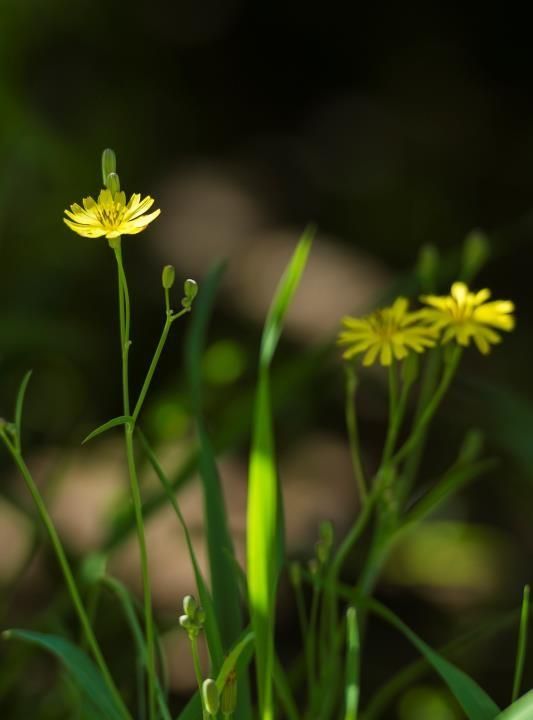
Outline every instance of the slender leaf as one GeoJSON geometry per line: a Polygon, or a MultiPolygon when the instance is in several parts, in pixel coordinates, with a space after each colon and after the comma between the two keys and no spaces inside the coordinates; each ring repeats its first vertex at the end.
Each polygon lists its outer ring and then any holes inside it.
{"type": "Polygon", "coordinates": [[[46,650],[54,655],[60,660],[72,677],[83,696],[86,703],[107,720],[123,720],[124,716],[114,699],[110,694],[98,669],[89,657],[68,640],[58,636],[30,631],[13,629],[3,633],[4,638],[22,640],[46,650]]]}
{"type": "Polygon", "coordinates": [[[32,369],[25,374],[25,375],[20,385],[17,395],[15,407],[15,431],[16,445],[19,451],[21,448],[21,431],[22,415],[25,396],[28,384],[32,374],[32,369]]]}
{"type": "MultiPolygon", "coordinates": [[[[203,489],[207,544],[213,602],[224,651],[229,650],[240,635],[243,624],[238,579],[235,569],[233,543],[228,526],[225,502],[212,444],[205,426],[202,407],[202,360],[208,327],[214,300],[224,269],[223,265],[218,264],[208,274],[195,305],[195,309],[186,346],[186,358],[193,410],[196,420],[200,449],[199,466],[203,489]]],[[[219,671],[220,667],[214,667],[215,674],[219,671]]]]}
{"type": "Polygon", "coordinates": [[[300,715],[296,704],[285,672],[277,656],[274,662],[274,668],[273,679],[274,687],[285,717],[289,720],[300,720],[300,715]]]}
{"type": "Polygon", "coordinates": [[[201,572],[196,556],[189,531],[176,499],[173,489],[147,439],[138,426],[136,430],[149,462],[163,487],[167,498],[175,512],[184,534],[190,558],[194,573],[200,601],[206,614],[205,629],[208,648],[212,663],[214,667],[221,667],[223,660],[223,651],[212,599],[201,572]]]}
{"type": "Polygon", "coordinates": [[[266,320],[262,339],[259,363],[259,376],[256,394],[250,461],[247,518],[247,561],[249,596],[251,617],[256,639],[256,667],[259,702],[259,715],[262,720],[271,720],[273,713],[272,677],[274,670],[274,645],[273,640],[275,620],[274,601],[282,552],[282,527],[280,521],[280,491],[277,475],[272,423],[270,383],[270,366],[282,329],[285,316],[303,273],[311,245],[313,231],[308,230],[303,235],[279,284],[266,320]]]}
{"type": "Polygon", "coordinates": [[[85,438],[82,442],[83,445],[95,437],[115,427],[128,424],[132,421],[131,416],[127,416],[123,415],[114,418],[101,425],[94,430],[88,435],[85,438]]]}
{"type": "Polygon", "coordinates": [[[527,645],[527,640],[529,613],[530,588],[527,584],[524,588],[518,641],[512,696],[511,700],[514,702],[518,697],[522,681],[523,672],[527,645]]]}
{"type": "Polygon", "coordinates": [[[368,608],[388,622],[403,634],[414,645],[446,683],[470,720],[493,720],[501,710],[476,682],[430,647],[391,611],[376,601],[368,601],[368,608]]]}
{"type": "Polygon", "coordinates": [[[533,716],[533,689],[520,698],[509,707],[496,716],[495,720],[530,720],[533,716]]]}

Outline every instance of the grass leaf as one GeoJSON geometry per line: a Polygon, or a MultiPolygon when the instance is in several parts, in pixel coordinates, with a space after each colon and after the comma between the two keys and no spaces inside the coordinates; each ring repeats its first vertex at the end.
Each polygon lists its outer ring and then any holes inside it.
{"type": "Polygon", "coordinates": [[[307,229],[300,241],[279,284],[266,320],[262,339],[259,363],[259,376],[256,393],[249,472],[247,519],[247,562],[249,595],[251,619],[256,639],[256,666],[259,704],[259,717],[263,720],[271,720],[273,716],[273,703],[272,680],[274,669],[274,639],[275,613],[274,600],[282,551],[280,514],[280,493],[277,475],[272,423],[270,383],[270,365],[282,330],[284,319],[305,267],[311,244],[313,231],[307,229]]]}
{"type": "Polygon", "coordinates": [[[512,698],[513,703],[518,697],[521,686],[526,653],[529,613],[530,589],[527,584],[524,588],[518,639],[517,653],[513,685],[512,698]]]}
{"type": "Polygon", "coordinates": [[[457,700],[470,720],[494,720],[500,711],[496,704],[474,680],[443,657],[428,645],[388,608],[375,601],[368,601],[368,606],[370,610],[381,617],[398,630],[413,644],[432,666],[445,682],[450,690],[457,700]]]}
{"type": "Polygon", "coordinates": [[[81,692],[87,705],[92,708],[108,720],[124,720],[124,715],[109,692],[98,669],[89,657],[68,640],[58,636],[30,631],[13,629],[3,633],[3,638],[20,640],[34,645],[46,650],[54,655],[61,661],[81,692]]]}
{"type": "Polygon", "coordinates": [[[132,421],[131,416],[118,416],[112,419],[101,425],[91,432],[90,434],[86,436],[82,442],[82,445],[86,443],[95,437],[115,427],[128,424],[132,421]]]}
{"type": "Polygon", "coordinates": [[[200,601],[206,615],[205,622],[205,632],[211,661],[213,666],[219,668],[223,662],[223,651],[212,599],[200,569],[187,525],[177,502],[174,491],[147,439],[138,426],[136,430],[149,462],[163,487],[167,498],[173,509],[183,530],[190,558],[194,573],[200,601]]]}
{"type": "Polygon", "coordinates": [[[360,648],[359,635],[356,610],[355,607],[349,607],[346,613],[346,623],[347,639],[346,662],[345,699],[345,720],[356,720],[359,697],[359,656],[360,648]]]}
{"type": "Polygon", "coordinates": [[[533,716],[533,689],[520,698],[509,707],[496,716],[495,720],[530,720],[533,716]]]}

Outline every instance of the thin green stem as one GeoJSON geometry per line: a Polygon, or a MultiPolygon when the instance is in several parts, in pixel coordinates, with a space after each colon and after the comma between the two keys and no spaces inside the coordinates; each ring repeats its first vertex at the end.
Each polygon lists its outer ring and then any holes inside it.
{"type": "Polygon", "coordinates": [[[384,467],[390,459],[394,450],[404,417],[407,405],[411,384],[404,381],[398,399],[398,380],[396,368],[393,362],[389,368],[389,384],[390,404],[388,429],[382,458],[381,467],[384,467]]]}
{"type": "Polygon", "coordinates": [[[0,436],[21,474],[28,488],[40,516],[42,522],[45,527],[60,566],[72,601],[89,647],[97,665],[108,688],[124,717],[131,720],[131,716],[113,680],[94,633],[86,610],[83,603],[61,541],[38,488],[21,454],[10,441],[5,432],[1,429],[0,436]]]}
{"type": "MultiPolygon", "coordinates": [[[[148,716],[150,720],[155,720],[156,716],[155,687],[156,673],[154,630],[152,602],[147,550],[142,509],[142,502],[135,460],[133,439],[134,423],[130,423],[124,428],[129,481],[139,546],[143,592],[144,617],[147,649],[148,701],[148,716]]],[[[124,271],[120,243],[114,249],[118,272],[120,325],[121,333],[123,401],[124,415],[130,415],[129,390],[128,357],[130,342],[129,334],[130,328],[130,305],[128,288],[124,271]]]]}
{"type": "Polygon", "coordinates": [[[310,613],[309,628],[309,637],[308,650],[310,659],[309,664],[310,675],[308,677],[308,681],[309,703],[311,707],[314,705],[315,692],[316,688],[316,642],[317,624],[319,604],[320,594],[320,588],[316,577],[313,584],[313,588],[310,613]]]}
{"type": "Polygon", "coordinates": [[[404,444],[391,459],[391,464],[397,464],[407,457],[419,443],[422,440],[424,432],[432,419],[449,387],[457,369],[461,355],[461,348],[457,345],[452,351],[451,356],[446,364],[441,380],[432,397],[421,414],[411,434],[404,444]]]}
{"type": "Polygon", "coordinates": [[[207,716],[203,701],[202,692],[203,677],[200,662],[198,648],[198,643],[196,634],[190,632],[189,636],[194,669],[202,705],[202,709],[203,719],[206,720],[207,716]]]}
{"type": "Polygon", "coordinates": [[[311,680],[313,673],[313,662],[309,646],[309,627],[306,609],[301,584],[300,582],[293,584],[296,601],[296,605],[298,617],[304,650],[305,661],[307,670],[308,696],[311,697],[311,680]]]}
{"type": "Polygon", "coordinates": [[[354,373],[353,369],[349,368],[346,375],[345,406],[345,415],[353,470],[362,504],[367,500],[367,491],[365,477],[361,458],[359,437],[357,420],[356,403],[357,380],[354,373]]]}
{"type": "Polygon", "coordinates": [[[174,315],[171,311],[167,311],[166,320],[160,338],[147,373],[132,415],[132,423],[135,424],[141,411],[144,402],[167,339],[171,327],[173,322],[191,310],[187,308],[174,315]]]}

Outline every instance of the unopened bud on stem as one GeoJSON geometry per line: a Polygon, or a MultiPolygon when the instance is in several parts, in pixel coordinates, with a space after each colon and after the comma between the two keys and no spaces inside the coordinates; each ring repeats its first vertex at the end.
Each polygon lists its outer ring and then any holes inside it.
{"type": "Polygon", "coordinates": [[[116,173],[116,155],[114,151],[110,148],[106,148],[102,154],[102,162],[101,160],[103,185],[107,187],[108,186],[107,181],[109,174],[116,173]]]}

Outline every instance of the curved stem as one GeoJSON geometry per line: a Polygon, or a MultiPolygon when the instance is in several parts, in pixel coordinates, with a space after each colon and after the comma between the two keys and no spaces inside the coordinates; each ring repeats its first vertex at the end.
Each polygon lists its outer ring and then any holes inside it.
{"type": "Polygon", "coordinates": [[[101,651],[79,592],[61,541],[38,488],[21,454],[12,444],[4,431],[0,431],[0,436],[21,474],[36,506],[42,522],[45,527],[60,566],[72,601],[80,622],[87,644],[90,649],[95,661],[110,692],[125,718],[131,720],[131,716],[114,682],[101,651]]]}

